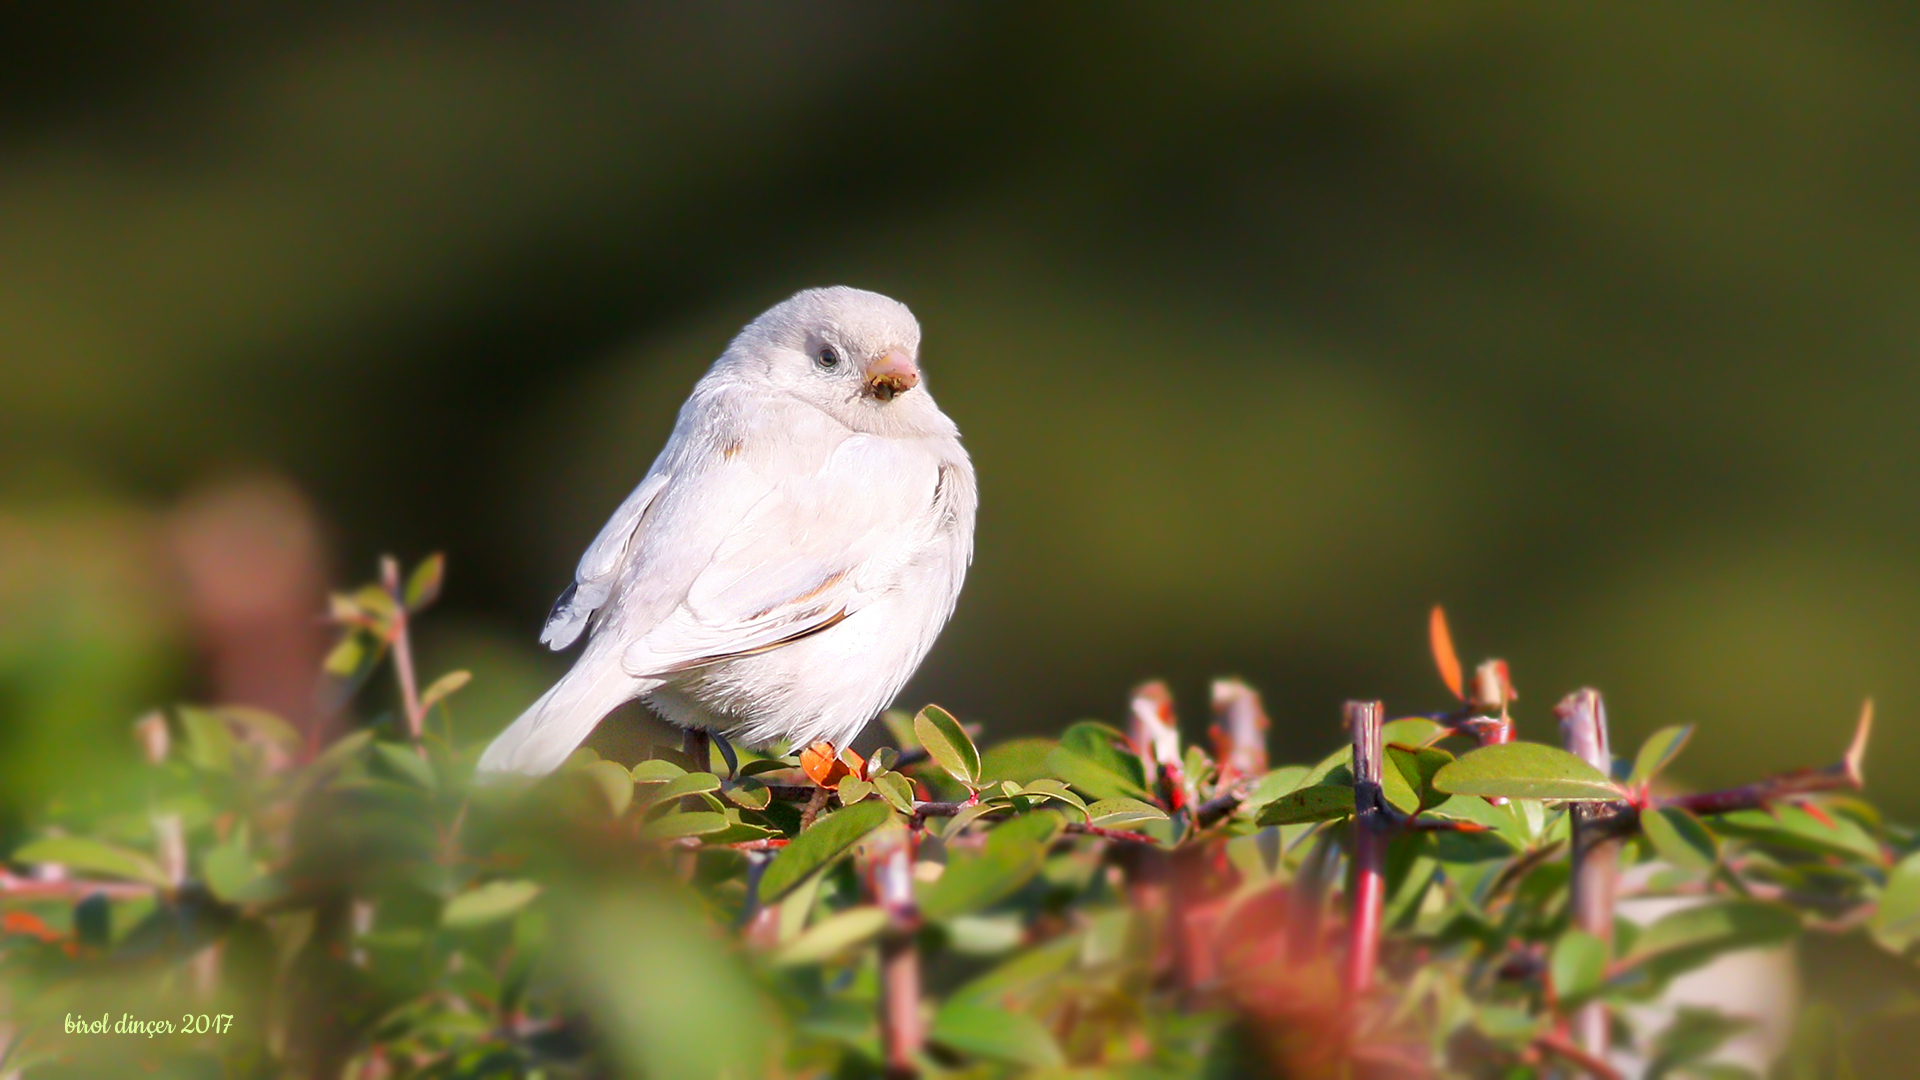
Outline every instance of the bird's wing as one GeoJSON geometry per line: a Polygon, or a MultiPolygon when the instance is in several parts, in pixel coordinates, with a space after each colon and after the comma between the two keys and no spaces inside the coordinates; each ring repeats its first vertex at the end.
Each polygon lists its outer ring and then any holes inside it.
{"type": "Polygon", "coordinates": [[[815,470],[771,480],[723,536],[677,606],[627,648],[622,665],[634,676],[664,675],[783,646],[837,624],[882,594],[930,537],[937,522],[931,507],[938,482],[938,459],[914,444],[857,434],[843,440],[815,470]]]}
{"type": "Polygon", "coordinates": [[[586,551],[576,569],[575,579],[557,599],[549,615],[540,640],[554,650],[565,649],[577,639],[593,615],[609,598],[631,544],[647,512],[672,478],[667,471],[654,471],[647,476],[618,508],[586,551]]]}

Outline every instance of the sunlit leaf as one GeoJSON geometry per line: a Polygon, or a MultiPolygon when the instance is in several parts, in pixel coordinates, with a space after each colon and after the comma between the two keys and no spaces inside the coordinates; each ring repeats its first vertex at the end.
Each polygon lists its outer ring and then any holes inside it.
{"type": "Polygon", "coordinates": [[[674,762],[663,759],[649,759],[637,763],[631,770],[632,779],[638,783],[649,783],[664,782],[686,774],[687,769],[674,762]]]}
{"type": "Polygon", "coordinates": [[[972,740],[957,720],[938,706],[928,705],[914,719],[914,730],[921,744],[937,764],[955,779],[970,788],[977,787],[981,778],[979,753],[972,740]]]}
{"type": "Polygon", "coordinates": [[[1465,700],[1462,666],[1457,656],[1443,609],[1440,605],[1435,605],[1430,614],[1429,627],[1430,648],[1438,671],[1444,683],[1456,699],[1465,700]]]}
{"type": "Polygon", "coordinates": [[[1448,727],[1426,717],[1406,717],[1387,722],[1382,729],[1382,740],[1385,745],[1403,747],[1409,749],[1418,749],[1426,747],[1452,733],[1448,727]]]}
{"type": "Polygon", "coordinates": [[[1042,778],[1031,781],[1020,788],[1020,793],[1026,796],[1059,801],[1071,806],[1085,816],[1089,810],[1088,804],[1070,789],[1062,781],[1050,778],[1042,778]]]}
{"type": "Polygon", "coordinates": [[[841,778],[837,786],[837,791],[842,804],[849,805],[859,802],[874,793],[875,787],[869,782],[849,775],[841,778]]]}
{"type": "MultiPolygon", "coordinates": [[[[1429,747],[1413,750],[1389,744],[1384,751],[1383,778],[1396,775],[1400,777],[1408,792],[1415,797],[1407,807],[1395,802],[1395,806],[1408,813],[1429,809],[1446,801],[1449,796],[1432,788],[1432,780],[1440,769],[1455,759],[1452,754],[1444,750],[1429,747]]],[[[1389,790],[1389,802],[1394,801],[1389,790]]]]}
{"type": "Polygon", "coordinates": [[[1621,798],[1620,791],[1605,775],[1580,758],[1564,750],[1538,743],[1514,742],[1475,748],[1441,768],[1433,778],[1433,786],[1443,793],[1561,801],[1609,801],[1621,798]]]}
{"type": "Polygon", "coordinates": [[[1085,807],[1085,812],[1091,825],[1110,828],[1120,828],[1140,822],[1169,820],[1164,810],[1139,800],[1127,798],[1103,799],[1085,807]]]}
{"type": "Polygon", "coordinates": [[[101,841],[82,837],[57,837],[30,842],[15,850],[10,857],[11,861],[26,864],[56,863],[78,874],[101,874],[166,887],[171,884],[155,859],[146,854],[101,841]]]}
{"type": "Polygon", "coordinates": [[[763,902],[770,903],[777,900],[812,873],[840,857],[864,836],[894,819],[894,810],[883,801],[871,800],[862,802],[822,816],[796,837],[772,860],[761,880],[760,895],[763,902]]]}
{"type": "Polygon", "coordinates": [[[1047,766],[1056,776],[1096,799],[1120,797],[1145,798],[1150,794],[1146,788],[1144,767],[1137,756],[1122,747],[1125,738],[1105,724],[1083,721],[1070,726],[1047,756],[1047,766]]]}
{"type": "Polygon", "coordinates": [[[788,966],[823,962],[870,941],[886,928],[889,919],[886,911],[878,906],[866,905],[835,913],[810,927],[798,938],[776,952],[772,959],[777,966],[788,966]]]}
{"type": "Polygon", "coordinates": [[[464,670],[456,670],[443,675],[427,687],[420,696],[420,706],[423,711],[429,709],[453,693],[466,686],[472,679],[471,672],[464,670]]]}
{"type": "Polygon", "coordinates": [[[875,789],[888,804],[903,815],[913,813],[914,793],[911,781],[897,773],[890,772],[881,775],[873,781],[875,789]]]}
{"type": "Polygon", "coordinates": [[[188,706],[180,706],[177,711],[184,737],[186,759],[200,769],[215,772],[231,772],[234,743],[233,733],[225,721],[212,712],[188,706]]]}
{"type": "Polygon", "coordinates": [[[1257,824],[1263,826],[1284,825],[1329,820],[1351,816],[1355,811],[1354,793],[1351,784],[1314,784],[1291,792],[1266,804],[1256,819],[1257,824]]]}
{"type": "Polygon", "coordinates": [[[435,553],[423,560],[409,576],[404,589],[404,600],[406,608],[411,612],[416,612],[432,604],[440,595],[444,581],[445,559],[443,554],[435,553]]]}
{"type": "Polygon", "coordinates": [[[1904,857],[1888,874],[1885,886],[1869,926],[1876,935],[1893,942],[1897,949],[1904,949],[1907,942],[1920,935],[1920,851],[1904,857]]]}
{"type": "Polygon", "coordinates": [[[446,927],[465,929],[506,919],[521,910],[541,893],[543,887],[531,881],[513,880],[490,882],[450,899],[442,910],[441,923],[446,927]]]}
{"type": "Polygon", "coordinates": [[[1680,754],[1691,737],[1694,729],[1692,725],[1663,727],[1643,742],[1636,755],[1633,767],[1627,781],[1627,785],[1637,787],[1651,782],[1680,754]]]}
{"type": "Polygon", "coordinates": [[[325,658],[323,668],[329,674],[343,678],[351,676],[358,670],[364,658],[366,649],[364,635],[355,629],[344,633],[325,658]]]}
{"type": "Polygon", "coordinates": [[[771,803],[771,793],[765,783],[749,778],[743,778],[723,787],[720,792],[726,800],[742,808],[752,810],[763,810],[771,803]]]}
{"type": "Polygon", "coordinates": [[[583,777],[600,791],[605,798],[611,815],[616,818],[624,814],[634,800],[635,784],[630,772],[616,762],[601,760],[590,764],[578,770],[583,777]]]}
{"type": "Polygon", "coordinates": [[[963,1000],[949,1002],[936,1013],[928,1034],[931,1041],[967,1056],[1032,1068],[1055,1068],[1065,1065],[1064,1055],[1047,1027],[1029,1013],[980,1005],[963,1000]]]}
{"type": "Polygon", "coordinates": [[[722,782],[712,773],[699,772],[681,774],[663,782],[646,784],[636,792],[636,797],[644,809],[684,797],[719,791],[722,782]]]}

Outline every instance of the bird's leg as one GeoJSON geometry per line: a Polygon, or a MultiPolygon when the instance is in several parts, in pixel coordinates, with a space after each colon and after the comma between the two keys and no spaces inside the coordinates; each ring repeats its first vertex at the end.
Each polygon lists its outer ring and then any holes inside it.
{"type": "Polygon", "coordinates": [[[717,730],[708,733],[713,745],[717,747],[728,768],[727,781],[737,778],[739,767],[737,753],[727,738],[717,730]]]}
{"type": "Polygon", "coordinates": [[[683,733],[683,753],[688,759],[688,770],[694,772],[707,772],[711,769],[710,744],[710,736],[708,731],[698,728],[686,728],[683,733]]]}

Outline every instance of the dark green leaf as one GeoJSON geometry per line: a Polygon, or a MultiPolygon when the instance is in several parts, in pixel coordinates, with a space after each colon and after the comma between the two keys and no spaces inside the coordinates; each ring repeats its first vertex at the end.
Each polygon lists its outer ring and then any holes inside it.
{"type": "Polygon", "coordinates": [[[1694,730],[1692,725],[1663,727],[1642,743],[1627,782],[1631,786],[1645,785],[1659,775],[1683,750],[1694,730]]]}
{"type": "Polygon", "coordinates": [[[1050,1032],[1037,1018],[1025,1012],[975,1004],[965,1001],[949,1001],[935,1016],[928,1035],[931,1040],[951,1050],[968,1056],[1033,1068],[1055,1068],[1065,1065],[1065,1058],[1050,1032]]]}
{"type": "Polygon", "coordinates": [[[643,840],[660,841],[716,833],[729,828],[732,824],[723,813],[707,810],[672,812],[648,822],[642,827],[640,835],[643,840]]]}
{"type": "Polygon", "coordinates": [[[1255,821],[1262,826],[1283,825],[1330,820],[1351,816],[1355,809],[1354,793],[1351,785],[1324,783],[1301,788],[1268,803],[1255,821]]]}
{"type": "Polygon", "coordinates": [[[1569,752],[1540,743],[1514,742],[1473,749],[1440,769],[1433,779],[1435,789],[1454,794],[1562,801],[1611,801],[1622,796],[1607,776],[1569,752]]]}
{"type": "Polygon", "coordinates": [[[440,920],[445,927],[468,928],[506,919],[521,910],[542,892],[540,885],[530,881],[517,880],[490,882],[453,898],[445,906],[440,920]]]}
{"type": "Polygon", "coordinates": [[[741,808],[751,810],[763,810],[771,803],[771,793],[765,783],[749,778],[743,778],[724,787],[721,793],[728,801],[741,808]]]}
{"type": "Polygon", "coordinates": [[[81,874],[100,874],[139,881],[162,887],[172,885],[155,859],[143,853],[84,837],[57,837],[31,842],[15,850],[10,859],[23,864],[56,863],[81,874]]]}
{"type": "Polygon", "coordinates": [[[883,801],[865,801],[823,816],[802,832],[773,859],[761,880],[759,894],[763,903],[775,902],[812,873],[840,857],[867,834],[893,820],[895,811],[883,801]]]}
{"type": "MultiPolygon", "coordinates": [[[[1681,1005],[1671,1022],[1653,1040],[1653,1056],[1645,1075],[1648,1080],[1662,1080],[1679,1068],[1700,1063],[1720,1048],[1730,1037],[1753,1026],[1753,1020],[1726,1016],[1714,1010],[1681,1005]]],[[[1689,1068],[1686,1074],[1692,1079],[1699,1075],[1689,1068]]]]}
{"type": "Polygon", "coordinates": [[[1641,812],[1640,822],[1643,833],[1660,858],[1680,869],[1704,874],[1718,863],[1718,847],[1714,836],[1698,818],[1682,808],[1647,808],[1641,812]]]}
{"type": "Polygon", "coordinates": [[[961,783],[970,788],[977,787],[981,777],[979,752],[970,738],[957,720],[938,706],[928,705],[914,718],[914,729],[920,743],[939,766],[961,783]]]}

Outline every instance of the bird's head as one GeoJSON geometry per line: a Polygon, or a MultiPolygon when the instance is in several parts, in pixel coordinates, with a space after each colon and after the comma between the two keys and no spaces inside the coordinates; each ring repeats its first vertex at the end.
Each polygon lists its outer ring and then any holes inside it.
{"type": "Polygon", "coordinates": [[[762,315],[745,329],[729,351],[743,365],[768,380],[776,391],[795,396],[830,413],[854,430],[886,434],[936,434],[951,426],[926,394],[919,365],[920,327],[907,306],[880,294],[843,286],[805,290],[762,315]]]}

